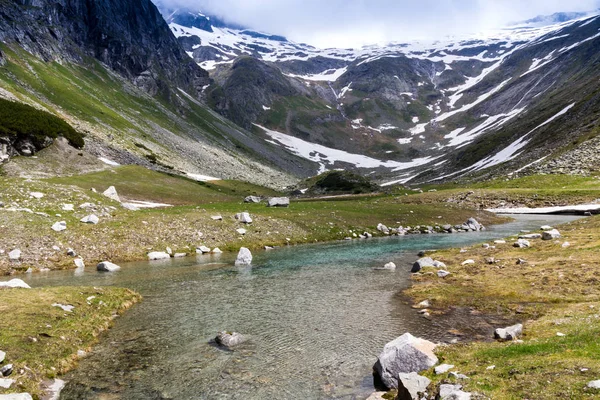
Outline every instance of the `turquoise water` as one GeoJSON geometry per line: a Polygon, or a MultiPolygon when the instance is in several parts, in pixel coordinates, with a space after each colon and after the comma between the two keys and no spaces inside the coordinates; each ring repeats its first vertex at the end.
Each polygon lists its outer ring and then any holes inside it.
{"type": "Polygon", "coordinates": [[[446,331],[454,326],[452,320],[426,320],[408,306],[399,294],[410,282],[410,268],[419,250],[461,246],[501,238],[525,229],[538,229],[542,225],[570,221],[575,217],[561,216],[521,216],[517,221],[492,228],[485,232],[448,235],[421,235],[291,247],[256,253],[252,269],[233,267],[234,256],[227,254],[178,260],[124,264],[120,272],[109,274],[98,273],[89,267],[83,272],[68,271],[34,275],[25,280],[33,286],[80,285],[131,287],[144,295],[144,301],[122,317],[78,369],[65,377],[68,383],[60,399],[280,399],[365,398],[373,391],[371,369],[380,351],[387,342],[406,332],[438,341],[448,341],[453,338],[446,331]],[[251,340],[234,351],[224,351],[213,345],[210,340],[221,330],[235,331],[248,335],[251,340]],[[395,272],[371,270],[391,260],[399,267],[395,272]]]}

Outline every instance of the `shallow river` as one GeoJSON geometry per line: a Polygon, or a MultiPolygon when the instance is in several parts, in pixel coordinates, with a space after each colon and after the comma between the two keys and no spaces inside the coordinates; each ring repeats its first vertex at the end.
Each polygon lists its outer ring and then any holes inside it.
{"type": "Polygon", "coordinates": [[[138,290],[145,300],[121,317],[88,358],[81,361],[80,367],[65,378],[69,382],[60,399],[278,399],[365,398],[373,391],[372,366],[384,344],[406,332],[436,340],[451,340],[447,332],[452,322],[431,322],[418,315],[398,294],[410,284],[410,266],[419,250],[461,246],[501,238],[526,229],[536,230],[542,225],[571,221],[577,217],[565,216],[520,216],[518,221],[491,228],[484,232],[447,235],[420,235],[292,247],[256,254],[252,268],[233,268],[234,255],[206,256],[181,260],[123,264],[120,272],[109,274],[98,273],[90,266],[82,274],[69,271],[34,275],[25,280],[33,286],[83,285],[96,286],[122,286],[138,290]],[[250,342],[233,351],[223,351],[209,342],[221,330],[235,331],[251,336],[250,342]],[[372,267],[381,266],[391,260],[399,266],[396,272],[373,271],[372,267]]]}

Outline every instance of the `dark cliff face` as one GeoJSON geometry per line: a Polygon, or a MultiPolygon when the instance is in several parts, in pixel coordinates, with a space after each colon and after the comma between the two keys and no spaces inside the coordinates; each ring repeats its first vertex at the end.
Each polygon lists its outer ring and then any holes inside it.
{"type": "Polygon", "coordinates": [[[8,43],[14,43],[47,61],[61,59],[82,63],[86,56],[91,56],[101,61],[118,73],[153,95],[168,95],[170,86],[177,86],[191,93],[200,93],[202,86],[209,83],[208,74],[194,63],[181,47],[154,4],[148,0],[0,0],[0,39],[8,43]]]}

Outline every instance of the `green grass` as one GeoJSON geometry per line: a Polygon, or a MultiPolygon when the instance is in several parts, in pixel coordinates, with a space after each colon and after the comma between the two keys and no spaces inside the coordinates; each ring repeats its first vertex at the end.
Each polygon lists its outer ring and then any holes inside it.
{"type": "Polygon", "coordinates": [[[0,389],[0,393],[28,392],[35,398],[41,398],[40,384],[43,380],[60,376],[77,365],[77,350],[89,351],[92,345],[96,343],[99,334],[109,328],[115,315],[123,312],[141,299],[139,295],[127,289],[111,288],[102,288],[71,287],[67,288],[21,289],[10,289],[0,290],[0,348],[6,352],[5,364],[14,364],[14,371],[10,378],[17,380],[10,390],[0,389]],[[52,307],[54,303],[76,306],[72,312],[66,312],[57,307],[52,307]]]}

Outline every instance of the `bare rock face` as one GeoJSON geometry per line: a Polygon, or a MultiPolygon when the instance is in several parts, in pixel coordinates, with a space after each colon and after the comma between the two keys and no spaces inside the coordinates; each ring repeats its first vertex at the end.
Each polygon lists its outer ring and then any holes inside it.
{"type": "Polygon", "coordinates": [[[426,340],[415,337],[409,333],[407,333],[386,344],[383,350],[374,366],[374,370],[384,386],[389,389],[398,388],[399,382],[398,378],[400,373],[404,373],[419,372],[430,368],[437,364],[438,360],[433,351],[436,346],[435,344],[426,340]]]}

